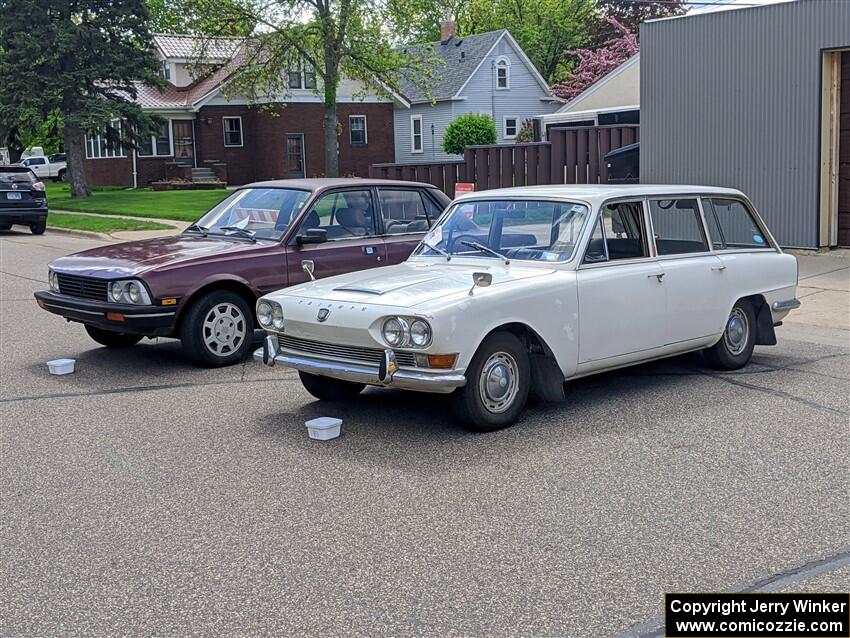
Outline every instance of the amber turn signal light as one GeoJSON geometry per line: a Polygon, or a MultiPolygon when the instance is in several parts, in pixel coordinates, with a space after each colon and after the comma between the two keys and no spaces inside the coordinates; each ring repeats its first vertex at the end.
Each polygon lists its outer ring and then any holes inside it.
{"type": "Polygon", "coordinates": [[[112,312],[108,312],[106,315],[107,320],[123,322],[124,320],[124,315],[121,313],[112,312]]]}
{"type": "Polygon", "coordinates": [[[165,306],[172,305],[176,305],[177,303],[177,299],[175,298],[165,298],[161,300],[161,305],[165,306]]]}
{"type": "Polygon", "coordinates": [[[428,354],[428,364],[430,368],[451,369],[453,367],[457,358],[457,353],[452,354],[428,354]]]}

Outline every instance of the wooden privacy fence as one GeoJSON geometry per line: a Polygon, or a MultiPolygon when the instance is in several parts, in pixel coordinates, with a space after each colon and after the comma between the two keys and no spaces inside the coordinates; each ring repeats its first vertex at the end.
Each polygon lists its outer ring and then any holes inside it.
{"type": "Polygon", "coordinates": [[[639,124],[610,126],[565,128],[553,128],[549,130],[547,142],[470,146],[465,149],[463,160],[412,164],[375,164],[370,167],[370,176],[376,178],[399,179],[423,182],[433,184],[453,198],[456,182],[474,182],[476,191],[513,186],[553,184],[592,184],[608,182],[608,167],[603,157],[610,151],[639,141],[639,124]]]}

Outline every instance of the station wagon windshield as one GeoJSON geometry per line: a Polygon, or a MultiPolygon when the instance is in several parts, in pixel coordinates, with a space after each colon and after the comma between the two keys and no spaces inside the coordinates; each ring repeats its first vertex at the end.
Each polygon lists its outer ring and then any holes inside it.
{"type": "Polygon", "coordinates": [[[249,188],[236,191],[213,208],[197,222],[189,227],[186,232],[206,235],[229,236],[240,236],[249,235],[258,239],[278,240],[290,224],[300,213],[310,194],[309,191],[278,188],[249,188]]]}
{"type": "Polygon", "coordinates": [[[457,203],[429,233],[415,251],[415,255],[438,255],[559,262],[569,260],[573,255],[589,210],[586,205],[574,202],[533,200],[483,200],[457,203]]]}

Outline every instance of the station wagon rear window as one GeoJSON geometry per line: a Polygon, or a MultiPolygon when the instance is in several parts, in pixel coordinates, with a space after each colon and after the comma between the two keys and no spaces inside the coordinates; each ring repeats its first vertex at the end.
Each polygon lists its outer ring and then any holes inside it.
{"type": "Polygon", "coordinates": [[[533,200],[482,200],[456,203],[449,211],[438,226],[434,227],[415,251],[416,255],[438,255],[442,253],[467,257],[559,262],[569,260],[573,255],[589,212],[586,205],[573,202],[533,200]]]}
{"type": "Polygon", "coordinates": [[[708,248],[703,231],[697,198],[687,198],[685,199],[673,199],[651,200],[649,206],[653,232],[657,251],[659,256],[706,252],[708,248]]]}

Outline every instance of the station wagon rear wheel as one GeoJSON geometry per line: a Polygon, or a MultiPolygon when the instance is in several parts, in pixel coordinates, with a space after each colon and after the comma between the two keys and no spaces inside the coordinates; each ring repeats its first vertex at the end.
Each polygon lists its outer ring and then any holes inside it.
{"type": "Polygon", "coordinates": [[[749,300],[743,299],[737,301],[733,307],[727,319],[721,339],[712,347],[704,351],[707,361],[715,368],[726,370],[738,369],[746,365],[751,358],[755,343],[756,333],[756,322],[754,308],[749,300]]]}
{"type": "Polygon", "coordinates": [[[494,431],[511,425],[519,416],[526,404],[530,387],[530,367],[525,347],[518,338],[508,332],[497,332],[486,338],[479,348],[466,372],[467,384],[452,395],[456,415],[465,426],[478,431],[494,431]]]}
{"type": "Polygon", "coordinates": [[[204,295],[191,305],[181,323],[180,338],[185,351],[199,364],[206,367],[220,367],[238,363],[246,357],[252,344],[254,320],[251,310],[245,300],[235,293],[225,290],[215,290],[204,295]]]}

